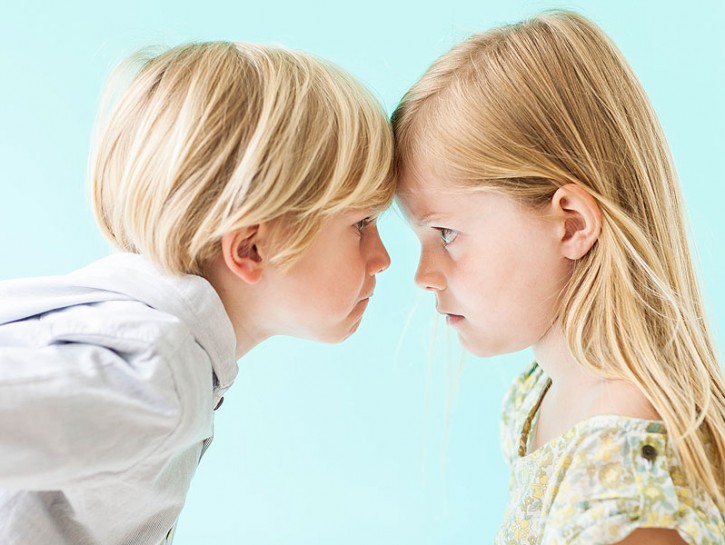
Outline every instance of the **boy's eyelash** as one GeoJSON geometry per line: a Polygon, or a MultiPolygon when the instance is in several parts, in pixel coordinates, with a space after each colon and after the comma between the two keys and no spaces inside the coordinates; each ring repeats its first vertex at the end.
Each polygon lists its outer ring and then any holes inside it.
{"type": "Polygon", "coordinates": [[[358,231],[362,232],[368,225],[374,222],[375,222],[376,218],[371,216],[369,216],[355,223],[354,225],[358,231]]]}

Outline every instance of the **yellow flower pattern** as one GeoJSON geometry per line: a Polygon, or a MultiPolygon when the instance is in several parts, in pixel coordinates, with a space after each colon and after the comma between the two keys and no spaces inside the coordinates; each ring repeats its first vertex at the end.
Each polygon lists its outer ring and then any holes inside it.
{"type": "Polygon", "coordinates": [[[514,383],[504,401],[501,432],[503,452],[512,469],[508,507],[494,545],[608,545],[623,539],[637,528],[655,527],[676,529],[688,545],[725,545],[725,514],[704,491],[689,486],[670,445],[662,422],[607,415],[597,416],[584,420],[558,438],[523,456],[519,452],[525,422],[545,391],[549,379],[537,364],[533,363],[514,383]]]}

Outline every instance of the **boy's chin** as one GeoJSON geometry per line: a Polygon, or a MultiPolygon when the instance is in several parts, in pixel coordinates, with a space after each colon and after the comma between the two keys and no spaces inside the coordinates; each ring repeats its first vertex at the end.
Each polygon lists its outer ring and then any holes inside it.
{"type": "Polygon", "coordinates": [[[323,332],[316,333],[306,337],[307,339],[328,344],[338,344],[343,342],[355,333],[359,327],[361,320],[358,320],[352,324],[349,323],[345,324],[340,324],[339,326],[323,332]]]}

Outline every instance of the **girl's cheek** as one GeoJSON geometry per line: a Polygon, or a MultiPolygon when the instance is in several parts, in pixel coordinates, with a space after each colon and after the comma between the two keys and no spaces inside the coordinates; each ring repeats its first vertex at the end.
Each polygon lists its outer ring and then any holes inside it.
{"type": "Polygon", "coordinates": [[[468,254],[465,247],[465,241],[460,241],[456,239],[449,245],[443,249],[443,253],[447,259],[454,262],[459,263],[465,262],[468,254]]]}

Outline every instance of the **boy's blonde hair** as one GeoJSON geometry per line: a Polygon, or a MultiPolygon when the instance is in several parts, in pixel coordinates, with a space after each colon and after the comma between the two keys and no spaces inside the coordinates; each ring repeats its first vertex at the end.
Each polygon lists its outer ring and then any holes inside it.
{"type": "Polygon", "coordinates": [[[589,253],[576,263],[558,312],[570,350],[579,363],[606,377],[630,380],[639,387],[662,417],[690,482],[706,490],[722,507],[725,488],[725,386],[710,333],[688,245],[681,194],[665,137],[646,95],[620,51],[597,26],[575,13],[558,11],[472,37],[439,58],[406,95],[393,116],[397,168],[402,176],[415,176],[423,156],[427,165],[443,165],[440,173],[462,190],[500,190],[535,206],[546,203],[560,186],[574,182],[597,199],[603,215],[602,235],[589,253]]]}
{"type": "Polygon", "coordinates": [[[143,254],[172,274],[203,274],[205,265],[220,252],[220,238],[226,233],[262,222],[271,222],[274,253],[269,261],[288,265],[307,248],[325,217],[347,208],[360,208],[380,212],[391,203],[394,193],[392,135],[384,111],[367,90],[339,68],[313,56],[282,48],[244,43],[212,42],[181,45],[153,57],[142,51],[128,61],[141,66],[100,127],[90,165],[93,205],[103,232],[121,250],[143,254]]]}

